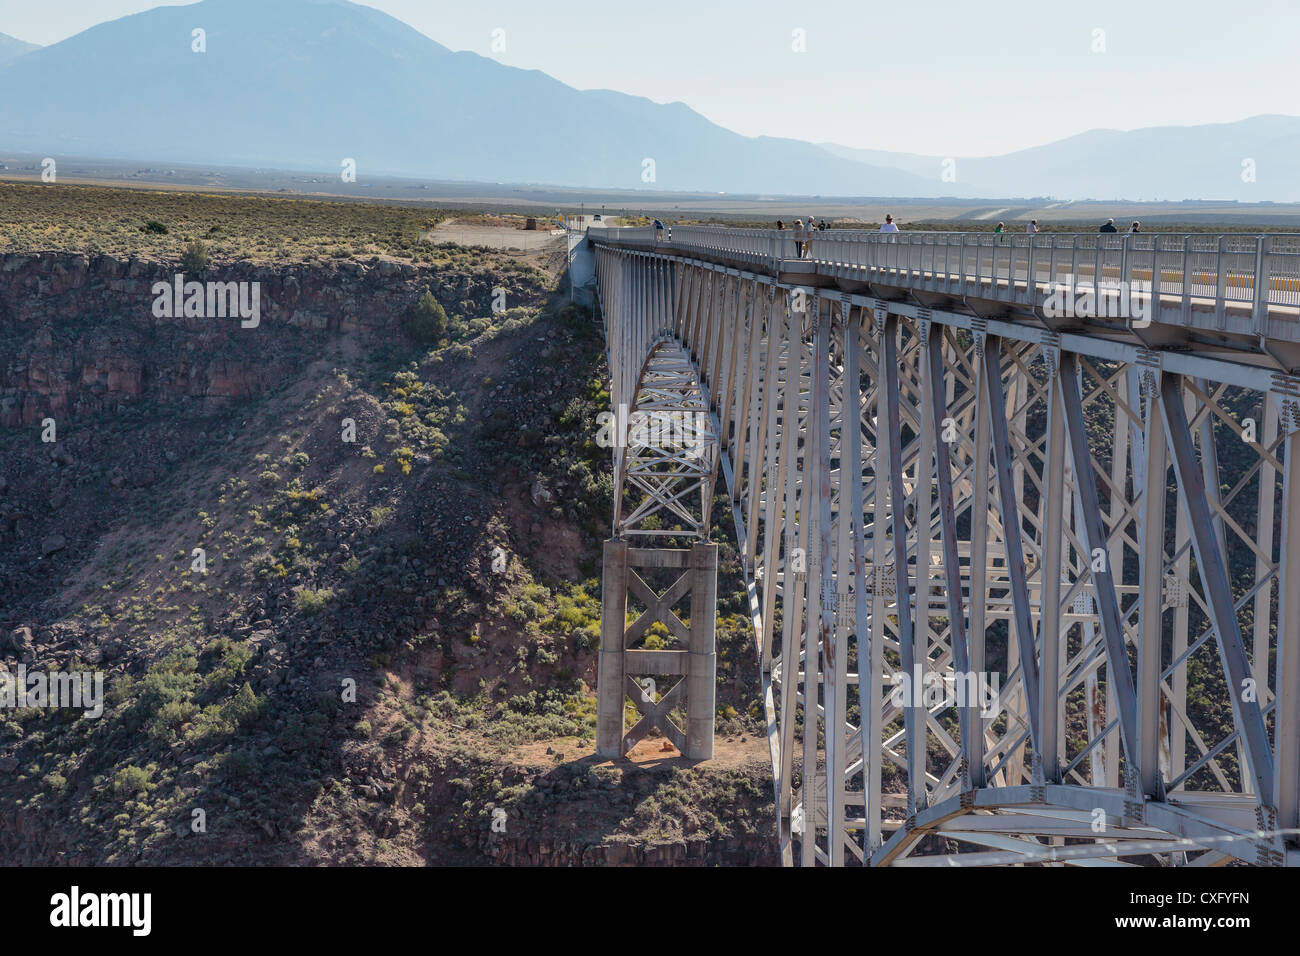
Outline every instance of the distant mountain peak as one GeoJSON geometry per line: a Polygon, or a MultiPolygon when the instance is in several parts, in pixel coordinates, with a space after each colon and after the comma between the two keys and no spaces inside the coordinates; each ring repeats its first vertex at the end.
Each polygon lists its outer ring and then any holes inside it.
{"type": "Polygon", "coordinates": [[[165,6],[106,22],[34,53],[30,44],[0,42],[0,149],[49,156],[68,154],[94,158],[291,169],[336,176],[345,160],[356,163],[359,191],[368,176],[393,175],[430,179],[789,196],[888,197],[1224,198],[1283,201],[1300,199],[1300,118],[1261,115],[1237,123],[1124,131],[1096,130],[1004,156],[956,159],[954,171],[939,157],[845,148],[771,136],[746,137],[712,123],[684,102],[664,103],[607,90],[577,90],[540,71],[519,69],[473,52],[454,52],[388,13],[348,0],[203,0],[188,6],[165,6]],[[191,50],[191,30],[206,30],[205,52],[191,50]]]}
{"type": "Polygon", "coordinates": [[[6,34],[0,32],[0,66],[40,48],[39,45],[26,42],[6,34]]]}
{"type": "MultiPolygon", "coordinates": [[[[1193,125],[1145,127],[1131,130],[1095,128],[1049,143],[998,156],[955,158],[956,179],[979,184],[986,196],[1013,197],[1049,196],[1060,199],[1233,199],[1243,202],[1271,201],[1278,202],[1300,201],[1300,117],[1278,114],[1262,114],[1235,121],[1193,125]]],[[[829,142],[822,147],[833,155],[878,167],[884,166],[923,175],[940,168],[942,157],[843,147],[829,142]]]]}
{"type": "Polygon", "coordinates": [[[1,68],[0,149],[132,160],[292,169],[337,175],[345,160],[355,161],[359,190],[374,175],[588,187],[773,194],[930,195],[938,181],[846,160],[794,139],[744,137],[711,123],[684,103],[662,105],[644,97],[599,90],[579,91],[540,71],[518,69],[472,52],[454,52],[384,12],[345,0],[206,0],[190,6],[157,8],[102,24],[1,68]],[[191,29],[206,30],[205,53],[191,51],[191,29]]]}
{"type": "Polygon", "coordinates": [[[303,5],[321,5],[358,7],[364,5],[355,3],[350,0],[200,0],[191,6],[195,8],[236,7],[258,10],[276,6],[303,5]]]}

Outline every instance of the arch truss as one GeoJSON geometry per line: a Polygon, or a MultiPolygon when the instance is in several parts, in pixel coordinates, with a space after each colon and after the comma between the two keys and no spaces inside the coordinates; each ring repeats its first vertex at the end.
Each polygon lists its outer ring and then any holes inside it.
{"type": "Polygon", "coordinates": [[[718,457],[716,426],[688,352],[669,333],[663,333],[652,343],[637,383],[634,400],[626,416],[626,426],[621,428],[623,449],[617,471],[614,527],[616,537],[680,537],[707,538],[718,457]]]}

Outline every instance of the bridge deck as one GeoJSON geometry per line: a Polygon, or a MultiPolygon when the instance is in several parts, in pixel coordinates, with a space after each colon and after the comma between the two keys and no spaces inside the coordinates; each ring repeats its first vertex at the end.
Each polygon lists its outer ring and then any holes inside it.
{"type": "Polygon", "coordinates": [[[892,236],[846,230],[812,232],[801,257],[792,230],[741,230],[716,227],[676,227],[669,238],[656,240],[653,229],[608,229],[589,232],[593,240],[757,271],[789,283],[848,288],[872,286],[889,297],[904,295],[945,299],[976,301],[1004,313],[1031,312],[1052,328],[1100,327],[1133,332],[1152,348],[1210,345],[1272,354],[1285,371],[1300,367],[1300,236],[1172,236],[1161,234],[1126,236],[1081,236],[1057,234],[998,237],[989,233],[905,233],[892,236]],[[1079,299],[1099,281],[1101,289],[1091,306],[1079,299]],[[1080,314],[1075,305],[1091,308],[1094,314],[1080,314]]]}

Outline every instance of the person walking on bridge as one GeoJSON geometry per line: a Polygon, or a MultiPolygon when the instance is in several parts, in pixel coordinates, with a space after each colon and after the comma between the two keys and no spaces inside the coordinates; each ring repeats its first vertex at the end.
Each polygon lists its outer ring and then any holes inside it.
{"type": "Polygon", "coordinates": [[[900,232],[899,231],[898,227],[894,222],[891,214],[887,214],[884,222],[881,226],[879,232],[892,234],[900,232]]]}
{"type": "Polygon", "coordinates": [[[1115,227],[1113,219],[1108,219],[1106,223],[1099,228],[1099,233],[1105,234],[1108,233],[1117,233],[1117,228],[1115,227]]]}
{"type": "Polygon", "coordinates": [[[793,227],[795,235],[796,258],[804,258],[805,238],[803,220],[797,218],[794,223],[793,227]]]}

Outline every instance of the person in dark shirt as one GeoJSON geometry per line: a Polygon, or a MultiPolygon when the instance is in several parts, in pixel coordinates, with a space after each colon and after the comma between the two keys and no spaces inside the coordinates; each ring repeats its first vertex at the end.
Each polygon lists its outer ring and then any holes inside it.
{"type": "Polygon", "coordinates": [[[1106,223],[1099,228],[1099,233],[1117,233],[1117,228],[1115,227],[1113,219],[1108,219],[1106,223]]]}

